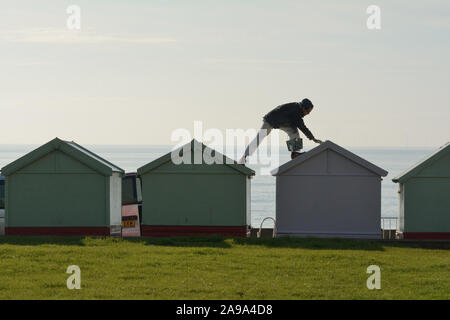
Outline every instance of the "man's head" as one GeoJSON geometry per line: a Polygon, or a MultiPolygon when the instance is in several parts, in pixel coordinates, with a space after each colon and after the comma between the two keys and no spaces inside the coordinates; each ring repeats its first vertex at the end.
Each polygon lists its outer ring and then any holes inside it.
{"type": "Polygon", "coordinates": [[[303,116],[305,116],[309,114],[312,110],[314,106],[310,100],[306,98],[300,102],[300,104],[302,108],[302,112],[303,116]]]}

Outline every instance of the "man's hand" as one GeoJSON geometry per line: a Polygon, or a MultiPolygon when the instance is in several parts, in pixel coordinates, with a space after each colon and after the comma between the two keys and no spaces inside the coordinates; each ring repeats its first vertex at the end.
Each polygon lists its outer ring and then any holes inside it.
{"type": "Polygon", "coordinates": [[[323,143],[322,142],[321,140],[317,139],[313,139],[313,141],[319,144],[323,143]]]}

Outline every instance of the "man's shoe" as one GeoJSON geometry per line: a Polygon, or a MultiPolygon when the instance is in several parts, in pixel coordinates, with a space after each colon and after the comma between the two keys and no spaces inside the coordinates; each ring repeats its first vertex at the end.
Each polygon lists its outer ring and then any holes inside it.
{"type": "Polygon", "coordinates": [[[291,152],[291,159],[293,159],[303,154],[305,152],[291,152]]]}

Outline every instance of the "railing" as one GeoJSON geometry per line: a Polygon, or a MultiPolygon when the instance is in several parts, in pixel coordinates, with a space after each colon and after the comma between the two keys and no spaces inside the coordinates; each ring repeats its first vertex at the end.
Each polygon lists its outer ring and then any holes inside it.
{"type": "Polygon", "coordinates": [[[398,217],[381,217],[381,229],[384,230],[397,230],[398,222],[398,217]]]}
{"type": "Polygon", "coordinates": [[[268,220],[273,220],[274,224],[273,232],[272,237],[275,238],[276,238],[276,220],[274,218],[270,217],[267,217],[263,219],[260,225],[259,231],[257,233],[257,238],[260,238],[261,236],[262,228],[264,221],[270,219],[268,220]]]}
{"type": "Polygon", "coordinates": [[[396,233],[396,232],[398,225],[398,218],[396,217],[381,217],[381,219],[382,239],[387,240],[393,240],[397,238],[396,233]]]}

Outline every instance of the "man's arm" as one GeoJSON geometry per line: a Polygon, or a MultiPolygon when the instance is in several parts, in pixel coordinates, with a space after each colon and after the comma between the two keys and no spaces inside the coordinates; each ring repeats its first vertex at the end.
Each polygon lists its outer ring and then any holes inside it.
{"type": "Polygon", "coordinates": [[[306,126],[302,118],[300,118],[298,123],[298,127],[303,133],[307,137],[311,140],[315,140],[315,138],[311,132],[306,126]]]}
{"type": "Polygon", "coordinates": [[[318,139],[316,139],[309,129],[308,129],[304,123],[303,119],[301,117],[298,124],[298,127],[305,135],[307,137],[311,140],[312,140],[317,143],[322,143],[322,141],[318,139]]]}

